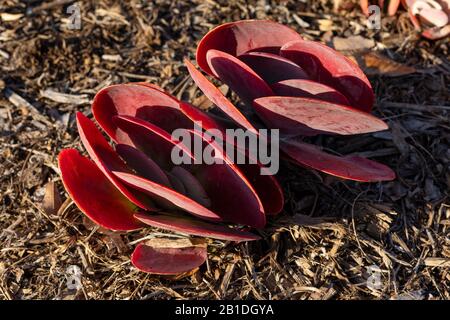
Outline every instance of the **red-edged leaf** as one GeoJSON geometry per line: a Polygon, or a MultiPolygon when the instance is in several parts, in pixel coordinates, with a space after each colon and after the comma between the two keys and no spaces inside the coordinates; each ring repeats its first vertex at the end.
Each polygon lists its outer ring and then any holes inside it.
{"type": "Polygon", "coordinates": [[[306,128],[307,134],[310,129],[325,133],[331,133],[344,135],[368,133],[388,129],[386,123],[370,114],[345,106],[314,99],[299,97],[269,97],[259,98],[254,101],[254,107],[271,128],[279,128],[282,133],[289,134],[302,133],[306,128]]]}
{"type": "Polygon", "coordinates": [[[189,171],[179,166],[175,166],[170,172],[173,176],[177,178],[183,185],[187,196],[192,199],[204,206],[209,208],[211,205],[211,201],[208,196],[206,192],[198,180],[189,171]]]}
{"type": "Polygon", "coordinates": [[[368,16],[369,14],[369,9],[368,11],[369,4],[369,0],[360,0],[360,5],[362,12],[363,10],[364,15],[368,16]]]}
{"type": "Polygon", "coordinates": [[[193,200],[182,194],[172,189],[157,183],[130,173],[118,172],[113,172],[119,179],[128,185],[150,195],[152,197],[164,199],[168,201],[179,208],[184,210],[200,218],[214,221],[218,221],[222,220],[220,216],[193,200]]]}
{"type": "Polygon", "coordinates": [[[209,153],[204,149],[207,146],[215,158],[222,160],[211,164],[204,163],[195,165],[194,170],[194,174],[205,190],[211,200],[211,210],[218,213],[225,221],[242,224],[258,228],[262,228],[265,224],[265,219],[264,208],[254,188],[248,181],[243,173],[231,161],[224,152],[224,148],[219,141],[213,141],[206,135],[202,135],[198,132],[188,130],[192,135],[192,142],[195,139],[202,139],[204,153],[209,153]]]}
{"type": "Polygon", "coordinates": [[[126,145],[122,144],[118,144],[116,147],[116,151],[129,167],[136,171],[138,175],[155,182],[163,185],[169,187],[171,186],[169,179],[163,170],[151,158],[141,151],[131,146],[126,145]]]}
{"type": "Polygon", "coordinates": [[[221,91],[204,76],[201,72],[196,69],[194,65],[187,60],[185,60],[185,64],[192,78],[197,85],[207,98],[212,102],[219,108],[229,117],[242,127],[255,133],[257,133],[257,131],[252,125],[238,109],[223,95],[221,91]]]}
{"type": "Polygon", "coordinates": [[[270,84],[284,80],[291,79],[308,79],[308,76],[302,68],[293,62],[276,54],[261,52],[249,52],[237,57],[254,71],[263,79],[270,84]]]}
{"type": "Polygon", "coordinates": [[[417,16],[412,12],[411,8],[408,8],[408,15],[416,30],[421,30],[421,25],[419,20],[417,16]]]}
{"type": "Polygon", "coordinates": [[[132,264],[137,268],[142,271],[155,274],[168,275],[177,274],[190,271],[202,265],[207,260],[207,252],[206,247],[194,246],[190,247],[174,248],[154,247],[140,243],[135,249],[132,255],[131,260],[132,264]]]}
{"type": "Polygon", "coordinates": [[[215,117],[211,114],[207,113],[188,103],[184,102],[180,102],[180,107],[185,115],[194,122],[201,124],[202,129],[207,130],[216,129],[225,134],[225,131],[229,124],[222,120],[215,117]]]}
{"type": "Polygon", "coordinates": [[[226,52],[234,56],[237,56],[249,51],[257,49],[260,51],[277,53],[280,47],[290,41],[302,39],[300,35],[295,31],[286,26],[272,21],[264,20],[244,20],[223,24],[209,31],[201,40],[197,48],[196,56],[197,64],[207,73],[212,75],[212,71],[209,67],[207,62],[206,55],[210,49],[214,49],[226,52]]]}
{"type": "Polygon", "coordinates": [[[175,190],[184,195],[186,195],[186,189],[181,181],[175,176],[169,172],[166,173],[174,190],[175,190]]]}
{"type": "MultiPolygon", "coordinates": [[[[247,149],[243,149],[241,145],[236,143],[234,137],[227,135],[226,138],[226,143],[223,147],[228,157],[229,147],[234,148],[234,159],[239,159],[244,156],[243,164],[239,161],[235,161],[235,164],[244,175],[254,189],[262,203],[265,213],[269,215],[275,215],[282,211],[284,203],[284,197],[282,189],[274,175],[276,172],[270,172],[268,168],[262,165],[258,159],[258,155],[255,154],[256,150],[247,149]]],[[[262,145],[261,139],[267,139],[265,135],[260,135],[258,143],[260,148],[262,145]]],[[[267,165],[271,165],[273,163],[267,163],[267,165]]],[[[266,148],[270,148],[269,144],[266,148]]]]}
{"type": "Polygon", "coordinates": [[[265,81],[247,65],[237,58],[227,53],[216,50],[209,50],[206,55],[208,64],[216,77],[226,84],[242,99],[245,104],[250,105],[253,99],[260,97],[274,95],[271,89],[265,81]]]}
{"type": "Polygon", "coordinates": [[[264,208],[264,212],[269,215],[275,215],[281,212],[283,208],[284,204],[284,198],[283,191],[281,187],[276,179],[273,175],[261,175],[261,169],[262,165],[258,163],[259,164],[251,164],[247,162],[246,164],[238,164],[237,166],[243,173],[255,190],[262,203],[264,208]]]}
{"type": "Polygon", "coordinates": [[[153,84],[145,82],[133,82],[131,83],[126,84],[129,85],[139,85],[151,88],[151,89],[155,89],[160,91],[166,94],[167,94],[160,86],[153,84]]]}
{"type": "MultiPolygon", "coordinates": [[[[171,158],[171,153],[174,148],[178,148],[178,142],[173,140],[171,135],[167,132],[159,127],[148,122],[135,117],[127,116],[115,116],[113,120],[116,125],[127,135],[127,140],[131,141],[130,144],[136,147],[150,157],[162,168],[167,170],[172,168],[173,164],[171,158]]],[[[190,151],[184,147],[183,152],[189,157],[191,157],[190,151]]],[[[126,141],[121,143],[127,144],[126,141]]]]}
{"type": "Polygon", "coordinates": [[[417,10],[419,16],[421,20],[426,25],[431,25],[437,27],[443,27],[448,24],[449,20],[447,13],[440,9],[437,9],[429,7],[430,8],[424,8],[420,10],[417,10]]]}
{"type": "Polygon", "coordinates": [[[136,213],[137,207],[126,198],[122,194],[110,181],[94,163],[87,158],[80,155],[78,151],[74,149],[65,149],[60,154],[58,160],[63,183],[67,191],[72,199],[83,213],[96,223],[105,228],[124,231],[137,229],[142,227],[141,223],[132,216],[136,213]]]}
{"type": "Polygon", "coordinates": [[[313,98],[326,101],[337,104],[345,105],[349,105],[347,98],[339,92],[333,88],[323,84],[311,80],[295,79],[287,80],[281,81],[272,85],[272,88],[276,95],[283,96],[300,97],[313,98]]]}
{"type": "Polygon", "coordinates": [[[205,237],[223,240],[236,241],[251,241],[260,239],[260,237],[249,232],[243,231],[225,226],[192,219],[185,217],[171,215],[155,214],[142,214],[138,213],[135,217],[139,220],[148,225],[176,232],[205,237]]]}
{"type": "Polygon", "coordinates": [[[425,38],[432,40],[436,40],[444,38],[450,35],[450,25],[447,25],[447,26],[440,28],[437,27],[433,28],[429,28],[423,31],[422,34],[425,38]]]}
{"type": "Polygon", "coordinates": [[[159,87],[149,84],[140,83],[136,84],[123,84],[110,86],[99,91],[94,98],[92,106],[92,111],[96,120],[106,133],[116,142],[125,143],[128,137],[119,129],[113,121],[113,117],[117,115],[123,115],[136,117],[150,122],[166,130],[170,131],[174,128],[185,127],[190,127],[192,123],[182,113],[179,109],[179,101],[172,96],[164,92],[159,87]]]}
{"type": "MultiPolygon", "coordinates": [[[[237,165],[244,175],[254,188],[257,194],[262,202],[264,210],[267,214],[278,214],[282,209],[284,201],[282,190],[274,176],[270,175],[260,175],[261,165],[259,164],[250,164],[248,160],[249,153],[244,150],[238,150],[247,156],[246,164],[239,164],[237,165]]],[[[213,129],[217,129],[226,137],[225,127],[218,121],[214,118],[189,104],[181,103],[182,110],[194,121],[201,121],[202,123],[203,129],[208,130],[213,129]]],[[[228,141],[228,143],[235,144],[235,141],[228,141]]],[[[265,138],[261,136],[258,138],[262,139],[265,138]]],[[[226,145],[224,145],[223,149],[226,149],[226,145]]],[[[236,148],[234,152],[238,152],[236,148]]]]}
{"type": "Polygon", "coordinates": [[[281,144],[281,149],[295,162],[301,165],[305,166],[339,177],[346,179],[364,182],[389,181],[395,179],[395,173],[388,167],[380,163],[357,156],[345,156],[341,157],[325,153],[317,147],[312,145],[296,141],[289,141],[281,144]]]}
{"type": "Polygon", "coordinates": [[[388,6],[388,15],[392,16],[396,14],[397,11],[400,4],[401,0],[390,0],[388,6]]]}
{"type": "Polygon", "coordinates": [[[353,108],[368,112],[371,110],[374,100],[374,94],[370,82],[358,66],[358,65],[340,53],[329,47],[318,42],[303,40],[289,42],[281,48],[281,55],[293,61],[303,68],[313,80],[326,84],[333,87],[346,96],[353,108]]]}
{"type": "Polygon", "coordinates": [[[126,165],[108,143],[92,121],[90,120],[79,111],[77,114],[77,125],[81,140],[91,158],[98,167],[118,190],[132,202],[142,208],[149,210],[156,210],[151,200],[143,194],[125,186],[110,172],[113,170],[127,172],[131,172],[126,165]]]}

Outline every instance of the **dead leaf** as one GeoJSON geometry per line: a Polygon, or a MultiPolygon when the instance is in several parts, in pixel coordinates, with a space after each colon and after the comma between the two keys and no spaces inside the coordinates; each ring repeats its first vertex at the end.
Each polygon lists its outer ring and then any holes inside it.
{"type": "Polygon", "coordinates": [[[364,72],[369,75],[381,75],[393,77],[406,75],[411,74],[416,72],[416,68],[402,64],[395,61],[379,53],[373,52],[369,52],[362,55],[359,60],[357,56],[357,60],[364,72]]]}
{"type": "Polygon", "coordinates": [[[113,232],[109,232],[109,234],[102,237],[102,241],[107,245],[108,250],[115,248],[119,251],[118,252],[122,254],[128,252],[129,248],[124,242],[122,239],[120,234],[118,233],[113,232]]]}
{"type": "Polygon", "coordinates": [[[434,183],[433,179],[429,178],[427,178],[425,182],[425,186],[424,190],[426,195],[424,199],[428,201],[434,201],[439,199],[442,198],[442,195],[438,186],[434,183]]]}
{"type": "Polygon", "coordinates": [[[42,209],[49,215],[53,215],[57,213],[62,204],[62,201],[60,195],[54,182],[52,181],[51,181],[46,184],[45,191],[45,193],[42,204],[42,209]]]}
{"type": "Polygon", "coordinates": [[[406,141],[407,135],[402,129],[400,125],[396,122],[392,122],[391,124],[391,128],[392,138],[395,145],[400,152],[403,158],[407,157],[410,151],[410,146],[406,141]]]}

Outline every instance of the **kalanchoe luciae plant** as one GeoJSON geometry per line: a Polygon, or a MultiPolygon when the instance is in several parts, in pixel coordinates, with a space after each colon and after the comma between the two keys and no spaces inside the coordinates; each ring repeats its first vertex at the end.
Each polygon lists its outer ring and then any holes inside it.
{"type": "MultiPolygon", "coordinates": [[[[423,36],[429,39],[436,40],[450,35],[450,0],[390,0],[387,4],[387,11],[390,16],[395,15],[401,2],[408,12],[410,18],[416,30],[420,31],[423,36]]],[[[361,8],[365,15],[369,15],[369,6],[372,2],[367,0],[360,0],[361,8]]],[[[383,0],[379,0],[378,4],[382,9],[386,1],[383,0]]],[[[373,1],[375,4],[378,1],[373,1]]]]}
{"type": "MultiPolygon", "coordinates": [[[[366,133],[387,129],[386,123],[369,114],[374,98],[370,83],[356,64],[327,46],[306,40],[289,28],[274,22],[250,20],[224,24],[212,30],[201,40],[197,50],[197,64],[208,74],[224,82],[237,94],[248,110],[244,113],[232,103],[189,61],[185,61],[190,74],[203,93],[226,115],[227,119],[205,112],[186,102],[180,101],[157,86],[143,83],[113,85],[98,92],[93,101],[92,112],[97,123],[116,145],[113,149],[94,123],[81,113],[77,113],[77,125],[81,140],[92,161],[72,149],[63,150],[58,158],[64,186],[77,206],[91,219],[104,228],[119,231],[129,231],[151,226],[192,235],[239,242],[259,239],[249,228],[263,228],[266,222],[266,215],[278,214],[283,208],[283,191],[273,175],[260,175],[261,164],[236,164],[208,137],[190,129],[199,122],[204,130],[215,129],[224,132],[229,124],[246,129],[263,139],[257,128],[279,129],[282,137],[280,146],[285,158],[296,164],[314,169],[346,179],[361,181],[382,181],[394,179],[395,175],[387,166],[356,156],[341,156],[332,155],[302,141],[302,137],[323,134],[345,135],[366,133]],[[177,148],[193,159],[197,156],[171,136],[171,131],[182,128],[203,140],[203,145],[212,147],[222,162],[210,164],[175,165],[171,160],[171,152],[177,148]]],[[[174,245],[155,246],[144,241],[137,246],[132,256],[132,263],[142,271],[160,274],[173,274],[193,270],[206,260],[206,247],[201,245],[182,246],[174,245]]],[[[250,157],[246,150],[237,150],[250,157]]]]}

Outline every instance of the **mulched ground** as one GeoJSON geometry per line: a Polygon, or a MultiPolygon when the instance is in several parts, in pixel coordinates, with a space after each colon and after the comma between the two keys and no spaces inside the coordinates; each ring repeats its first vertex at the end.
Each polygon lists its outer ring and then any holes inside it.
{"type": "MultiPolygon", "coordinates": [[[[70,16],[65,10],[73,1],[48,1],[46,6],[39,1],[2,0],[0,4],[0,174],[0,299],[383,299],[450,299],[450,205],[448,194],[450,183],[450,94],[450,70],[448,40],[429,41],[419,37],[413,30],[404,11],[391,18],[383,18],[381,30],[369,30],[359,8],[350,1],[341,1],[341,9],[336,11],[332,1],[200,1],[77,1],[81,11],[81,30],[67,29],[70,16]],[[58,194],[63,202],[67,196],[61,185],[56,160],[59,151],[67,146],[82,150],[74,121],[74,113],[79,110],[89,115],[89,101],[99,89],[111,84],[133,81],[153,82],[184,99],[192,101],[199,93],[182,63],[184,56],[194,60],[195,44],[211,28],[224,22],[250,18],[268,18],[287,24],[308,38],[335,45],[356,34],[371,40],[375,50],[385,58],[375,61],[370,79],[378,97],[374,113],[386,120],[391,128],[390,132],[346,138],[321,138],[316,142],[344,154],[362,154],[391,166],[397,172],[398,180],[386,183],[364,184],[339,180],[285,164],[279,176],[286,193],[285,211],[260,232],[264,240],[237,245],[219,241],[210,241],[208,262],[195,273],[174,278],[146,275],[133,268],[128,260],[136,240],[149,235],[158,236],[166,234],[159,230],[146,230],[129,234],[111,235],[94,227],[68,199],[58,211],[42,206],[44,196],[53,197],[58,209],[58,194]],[[81,271],[82,288],[78,290],[67,287],[67,268],[77,265],[81,271]],[[395,72],[386,71],[383,65],[387,63],[395,72]]],[[[361,53],[350,52],[357,60],[361,53]]]]}

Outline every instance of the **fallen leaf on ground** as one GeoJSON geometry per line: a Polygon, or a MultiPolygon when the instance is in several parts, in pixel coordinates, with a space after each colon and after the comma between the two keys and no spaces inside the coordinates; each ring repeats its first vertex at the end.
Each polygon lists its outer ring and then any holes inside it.
{"type": "Polygon", "coordinates": [[[61,206],[62,205],[62,201],[60,195],[54,182],[50,181],[51,182],[48,182],[45,188],[45,193],[42,204],[42,208],[47,214],[52,215],[56,214],[61,206]]]}
{"type": "Polygon", "coordinates": [[[363,53],[360,57],[356,57],[357,62],[367,75],[381,75],[393,77],[406,75],[411,74],[416,72],[415,68],[395,61],[385,56],[380,53],[374,52],[363,53]]]}

